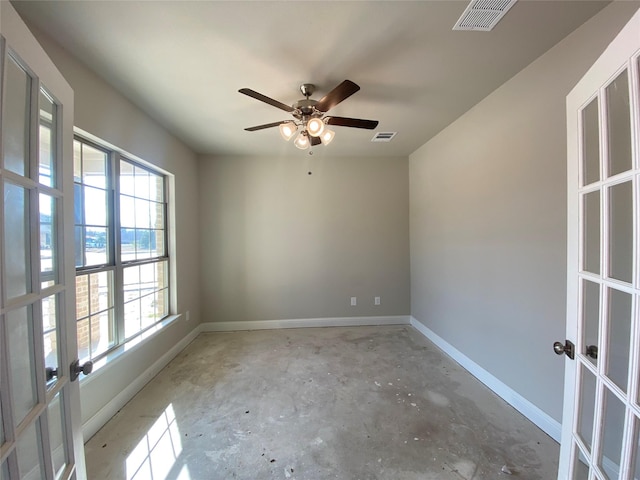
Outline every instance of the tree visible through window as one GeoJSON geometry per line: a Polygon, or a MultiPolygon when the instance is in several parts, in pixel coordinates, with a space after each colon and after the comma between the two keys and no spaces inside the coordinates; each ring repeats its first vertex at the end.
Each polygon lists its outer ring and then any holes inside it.
{"type": "Polygon", "coordinates": [[[77,137],[74,143],[75,219],[76,311],[79,357],[81,361],[99,358],[115,347],[136,336],[163,319],[169,312],[169,265],[167,247],[165,176],[148,168],[77,137]]]}

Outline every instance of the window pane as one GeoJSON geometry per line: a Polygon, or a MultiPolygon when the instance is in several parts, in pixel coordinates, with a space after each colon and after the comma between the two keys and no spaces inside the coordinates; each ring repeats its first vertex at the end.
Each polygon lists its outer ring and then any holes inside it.
{"type": "Polygon", "coordinates": [[[110,271],[106,271],[93,274],[90,275],[90,291],[91,303],[90,312],[95,313],[104,311],[113,307],[113,273],[110,271]]]}
{"type": "Polygon", "coordinates": [[[132,164],[125,161],[120,161],[120,193],[126,195],[132,196],[135,194],[134,181],[134,168],[132,164]]]}
{"type": "Polygon", "coordinates": [[[140,299],[136,299],[129,302],[125,303],[125,337],[129,338],[134,335],[140,331],[140,299]]]}
{"type": "Polygon", "coordinates": [[[39,143],[39,183],[52,187],[55,187],[56,151],[56,135],[57,127],[56,122],[57,118],[56,113],[56,106],[47,94],[41,90],[39,95],[40,123],[39,132],[40,136],[39,143]]]}
{"type": "Polygon", "coordinates": [[[134,165],[135,181],[134,187],[135,191],[135,196],[139,198],[149,198],[150,182],[149,176],[150,176],[148,171],[134,165]]]}
{"type": "Polygon", "coordinates": [[[155,272],[155,265],[152,263],[140,266],[141,292],[141,296],[149,294],[157,289],[156,283],[155,272]]]}
{"type": "Polygon", "coordinates": [[[135,202],[135,227],[138,228],[147,229],[151,227],[151,204],[148,200],[136,199],[135,202]]]}
{"type": "Polygon", "coordinates": [[[140,297],[140,275],[139,266],[134,266],[123,269],[124,295],[125,302],[126,301],[140,297]]]}
{"type": "Polygon", "coordinates": [[[74,182],[80,183],[82,180],[82,144],[79,140],[74,140],[74,182]]]}
{"type": "Polygon", "coordinates": [[[108,310],[90,318],[91,330],[91,356],[93,358],[105,352],[115,344],[115,328],[113,310],[108,310]]]}
{"type": "Polygon", "coordinates": [[[164,204],[158,203],[153,203],[152,206],[151,228],[160,229],[164,229],[165,225],[164,204]]]}
{"type": "Polygon", "coordinates": [[[58,316],[57,305],[57,300],[55,294],[42,300],[41,305],[42,307],[44,343],[44,349],[45,367],[56,369],[59,365],[58,354],[56,329],[58,316]]]}
{"type": "Polygon", "coordinates": [[[151,258],[151,241],[152,231],[150,230],[136,229],[136,242],[135,246],[136,252],[136,259],[146,259],[151,258]]]}
{"type": "Polygon", "coordinates": [[[77,322],[77,332],[78,354],[81,364],[85,362],[90,359],[90,337],[89,320],[90,319],[86,318],[77,322]]]}
{"type": "Polygon", "coordinates": [[[600,177],[600,159],[599,124],[598,115],[599,117],[598,98],[594,98],[591,102],[582,112],[583,125],[583,184],[586,185],[599,181],[600,177]]]}
{"type": "Polygon", "coordinates": [[[144,329],[152,325],[156,322],[155,301],[155,295],[156,294],[152,293],[141,298],[141,328],[144,329]]]}
{"type": "Polygon", "coordinates": [[[123,262],[126,261],[135,260],[135,230],[131,229],[121,228],[121,259],[123,262]]]}
{"type": "Polygon", "coordinates": [[[57,236],[56,227],[57,217],[56,206],[56,202],[54,198],[44,194],[40,194],[40,248],[41,270],[41,282],[50,281],[57,281],[56,234],[57,236]]]}
{"type": "Polygon", "coordinates": [[[107,192],[101,189],[85,186],[84,188],[85,218],[84,223],[88,225],[99,226],[107,226],[107,192]]]}
{"type": "Polygon", "coordinates": [[[607,111],[608,115],[609,151],[609,177],[631,169],[631,139],[630,116],[629,88],[628,75],[626,69],[606,88],[606,97],[608,105],[607,111]]]}
{"type": "Polygon", "coordinates": [[[4,168],[23,176],[28,176],[29,145],[30,99],[31,79],[23,69],[9,56],[6,64],[5,89],[3,115],[3,148],[4,168]]]}
{"type": "Polygon", "coordinates": [[[165,244],[165,234],[164,230],[151,230],[151,257],[158,257],[166,255],[165,244]]]}
{"type": "Polygon", "coordinates": [[[107,228],[86,227],[85,232],[85,265],[103,265],[108,263],[108,251],[107,228]]]}
{"type": "Polygon", "coordinates": [[[89,275],[76,275],[76,319],[81,319],[89,316],[89,275]]]}
{"type": "Polygon", "coordinates": [[[136,227],[136,216],[135,201],[133,197],[121,195],[120,198],[120,219],[121,227],[132,228],[136,227]]]}
{"type": "Polygon", "coordinates": [[[6,262],[5,267],[7,281],[6,286],[7,297],[11,298],[26,294],[31,291],[30,282],[30,240],[28,219],[30,218],[29,211],[29,198],[27,190],[19,186],[6,182],[4,186],[4,235],[5,245],[12,245],[11,255],[5,257],[6,262]]]}
{"type": "Polygon", "coordinates": [[[84,228],[81,226],[76,226],[74,230],[75,256],[75,266],[80,267],[84,265],[84,228]]]}
{"type": "Polygon", "coordinates": [[[106,181],[107,163],[107,154],[104,152],[84,143],[82,146],[82,182],[83,184],[106,189],[107,185],[106,181]]]}
{"type": "Polygon", "coordinates": [[[158,321],[165,317],[169,314],[168,307],[169,303],[168,294],[168,289],[163,289],[156,293],[156,302],[155,306],[156,310],[155,314],[158,321]]]}
{"type": "Polygon", "coordinates": [[[150,174],[150,194],[149,198],[154,201],[159,202],[164,202],[164,177],[154,174],[150,174]]]}

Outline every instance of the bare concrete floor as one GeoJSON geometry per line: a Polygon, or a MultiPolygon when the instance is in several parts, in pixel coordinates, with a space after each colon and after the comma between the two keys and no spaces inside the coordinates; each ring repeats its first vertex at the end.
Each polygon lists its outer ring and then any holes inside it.
{"type": "Polygon", "coordinates": [[[411,326],[324,328],[201,334],[85,445],[89,478],[146,480],[281,479],[297,480],[342,479],[442,480],[514,478],[548,480],[556,478],[559,445],[437,349],[411,326]],[[500,471],[505,464],[512,472],[511,476],[500,471]]]}

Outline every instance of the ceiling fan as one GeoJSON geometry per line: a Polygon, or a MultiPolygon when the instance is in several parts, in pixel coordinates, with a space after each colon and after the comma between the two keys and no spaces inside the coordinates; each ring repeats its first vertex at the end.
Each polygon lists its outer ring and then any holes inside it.
{"type": "Polygon", "coordinates": [[[378,121],[326,115],[328,111],[353,94],[360,90],[360,86],[349,80],[345,80],[318,101],[308,98],[315,92],[315,85],[306,83],[300,86],[300,91],[306,97],[289,106],[248,88],[241,88],[239,92],[287,112],[293,116],[293,120],[286,120],[245,128],[246,131],[255,131],[278,126],[284,139],[288,141],[298,132],[298,135],[294,143],[299,149],[305,149],[322,143],[326,145],[333,140],[335,133],[325,126],[330,125],[366,129],[376,129],[378,121]]]}

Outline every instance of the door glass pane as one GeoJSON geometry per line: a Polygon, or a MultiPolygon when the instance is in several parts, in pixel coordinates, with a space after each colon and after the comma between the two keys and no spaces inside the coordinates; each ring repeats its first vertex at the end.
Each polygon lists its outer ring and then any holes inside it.
{"type": "Polygon", "coordinates": [[[39,143],[39,183],[52,187],[56,187],[55,169],[56,171],[56,147],[57,149],[56,136],[57,129],[56,120],[56,105],[42,89],[39,96],[40,119],[39,132],[40,136],[39,143]]]}
{"type": "Polygon", "coordinates": [[[600,191],[594,191],[584,195],[583,200],[584,204],[583,229],[583,264],[582,266],[584,271],[600,274],[600,191]]]}
{"type": "Polygon", "coordinates": [[[631,169],[631,139],[630,116],[629,87],[627,71],[625,69],[606,89],[606,96],[608,107],[607,115],[608,119],[609,147],[609,177],[631,169]]]}
{"type": "Polygon", "coordinates": [[[609,274],[612,278],[631,283],[632,278],[633,214],[632,182],[630,181],[613,186],[609,190],[610,205],[609,240],[610,260],[609,274]]]}
{"type": "MultiPolygon", "coordinates": [[[[58,349],[58,342],[56,330],[58,323],[57,297],[53,295],[42,300],[43,329],[44,341],[44,353],[45,367],[57,369],[59,364],[58,349]]],[[[51,381],[55,381],[55,376],[51,381]]]]}
{"type": "MultiPolygon", "coordinates": [[[[3,423],[4,422],[0,421],[0,447],[4,444],[5,440],[3,423]]],[[[1,401],[0,403],[0,420],[3,419],[3,414],[2,410],[1,401]]]]}
{"type": "Polygon", "coordinates": [[[600,161],[599,118],[598,98],[596,96],[582,112],[583,140],[583,186],[600,180],[600,161]]]}
{"type": "Polygon", "coordinates": [[[43,287],[52,285],[57,282],[56,234],[57,235],[56,225],[57,223],[56,202],[54,198],[44,194],[40,194],[39,200],[40,210],[40,248],[41,270],[41,284],[43,287]]]}
{"type": "Polygon", "coordinates": [[[635,425],[634,431],[635,430],[633,443],[634,447],[632,447],[634,453],[633,458],[633,462],[631,471],[635,472],[633,478],[638,480],[640,477],[640,419],[636,416],[634,421],[635,425]]]}
{"type": "Polygon", "coordinates": [[[3,115],[3,125],[4,167],[8,170],[23,176],[28,176],[29,146],[30,96],[31,79],[25,71],[9,56],[6,66],[5,89],[3,115]]]}
{"type": "MultiPolygon", "coordinates": [[[[599,284],[586,280],[582,280],[583,292],[582,316],[584,337],[583,342],[585,349],[590,346],[599,347],[599,322],[600,300],[599,295],[600,289],[599,284]]],[[[589,360],[593,363],[597,365],[597,360],[589,356],[589,360]]]]}
{"type": "Polygon", "coordinates": [[[624,434],[624,427],[625,407],[615,394],[605,388],[605,392],[604,399],[605,403],[604,416],[604,422],[601,433],[603,448],[598,463],[605,474],[605,477],[610,480],[617,480],[618,478],[622,447],[622,441],[624,434]]]}
{"type": "Polygon", "coordinates": [[[589,480],[589,469],[588,462],[586,458],[582,452],[577,446],[575,442],[573,444],[573,449],[577,451],[577,455],[574,455],[574,460],[573,475],[572,480],[589,480]]]}
{"type": "Polygon", "coordinates": [[[31,291],[30,286],[30,246],[29,223],[29,192],[25,189],[12,183],[6,182],[4,186],[4,235],[5,245],[11,245],[11,254],[5,256],[6,287],[7,297],[11,298],[26,294],[31,291]]]}
{"type": "Polygon", "coordinates": [[[596,378],[588,369],[581,365],[580,369],[581,379],[580,405],[579,418],[577,424],[577,433],[585,444],[590,453],[593,439],[593,428],[595,407],[596,395],[596,378]]]}
{"type": "Polygon", "coordinates": [[[606,371],[609,378],[624,391],[626,392],[627,388],[627,378],[629,366],[630,339],[631,325],[631,308],[632,296],[627,293],[612,289],[608,289],[609,295],[608,317],[609,333],[608,359],[606,371]]]}
{"type": "Polygon", "coordinates": [[[57,394],[48,406],[48,414],[49,436],[51,450],[50,454],[53,462],[54,472],[55,475],[59,474],[64,468],[66,464],[66,454],[64,448],[64,428],[62,403],[60,401],[60,394],[57,394]]]}
{"type": "Polygon", "coordinates": [[[9,366],[11,374],[11,388],[13,399],[15,425],[18,425],[35,405],[37,400],[34,376],[35,366],[33,360],[33,340],[32,313],[30,307],[23,307],[6,314],[8,334],[9,366]]]}
{"type": "Polygon", "coordinates": [[[40,480],[44,478],[44,472],[41,451],[41,446],[39,436],[36,430],[36,423],[29,426],[23,433],[18,440],[16,446],[16,450],[18,461],[18,465],[21,479],[36,480],[40,480]]]}

